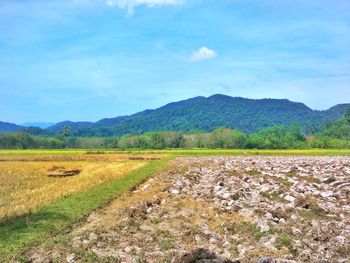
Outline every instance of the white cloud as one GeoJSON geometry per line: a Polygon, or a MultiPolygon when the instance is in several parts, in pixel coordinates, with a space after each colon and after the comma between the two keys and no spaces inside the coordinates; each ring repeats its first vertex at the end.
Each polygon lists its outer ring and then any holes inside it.
{"type": "Polygon", "coordinates": [[[216,52],[215,51],[210,49],[206,47],[202,47],[192,53],[191,57],[191,61],[198,61],[213,58],[217,56],[216,52]]]}
{"type": "Polygon", "coordinates": [[[160,6],[165,5],[178,5],[184,3],[184,0],[105,0],[107,4],[108,5],[113,7],[114,6],[123,9],[127,9],[128,13],[129,14],[133,14],[134,8],[138,6],[144,5],[150,7],[160,6]]]}

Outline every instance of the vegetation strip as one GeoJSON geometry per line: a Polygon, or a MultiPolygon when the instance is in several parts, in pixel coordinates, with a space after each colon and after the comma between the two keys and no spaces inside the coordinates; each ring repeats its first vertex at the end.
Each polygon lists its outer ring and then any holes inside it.
{"type": "Polygon", "coordinates": [[[0,226],[0,262],[7,262],[19,255],[31,246],[36,245],[54,236],[67,230],[72,224],[85,217],[94,210],[106,204],[123,193],[130,190],[152,176],[165,168],[173,156],[169,156],[160,160],[152,161],[148,164],[140,168],[133,171],[126,176],[120,179],[107,184],[96,187],[89,191],[76,194],[62,199],[49,206],[42,208],[37,212],[28,216],[15,219],[5,225],[0,226]]]}

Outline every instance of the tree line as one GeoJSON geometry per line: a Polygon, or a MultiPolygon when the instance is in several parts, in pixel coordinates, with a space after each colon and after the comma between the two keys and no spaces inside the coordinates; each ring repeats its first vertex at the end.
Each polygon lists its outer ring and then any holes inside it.
{"type": "Polygon", "coordinates": [[[122,149],[147,149],[190,148],[227,149],[296,149],[319,148],[350,148],[350,136],[346,139],[335,138],[321,133],[314,136],[306,136],[301,133],[299,126],[295,124],[288,128],[281,126],[276,126],[264,129],[257,133],[252,135],[248,135],[240,131],[224,128],[220,128],[208,133],[204,133],[184,134],[180,132],[164,132],[148,133],[141,135],[127,135],[122,137],[117,140],[117,148],[122,149]]]}
{"type": "Polygon", "coordinates": [[[14,133],[0,134],[0,149],[61,149],[68,148],[87,149],[116,148],[116,138],[90,137],[69,137],[67,138],[62,135],[50,136],[35,136],[22,132],[18,132],[14,133]]]}

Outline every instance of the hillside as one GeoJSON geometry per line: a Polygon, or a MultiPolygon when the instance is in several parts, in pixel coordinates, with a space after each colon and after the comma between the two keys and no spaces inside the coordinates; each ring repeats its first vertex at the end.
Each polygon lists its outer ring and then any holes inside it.
{"type": "Polygon", "coordinates": [[[154,131],[180,131],[187,132],[195,130],[207,131],[211,131],[219,127],[223,127],[240,130],[249,133],[254,133],[262,129],[276,125],[281,125],[288,126],[295,122],[300,124],[303,130],[307,132],[314,132],[320,129],[325,124],[336,121],[344,115],[350,104],[342,104],[336,105],[325,111],[312,110],[303,103],[293,102],[286,99],[250,99],[238,97],[232,97],[218,94],[208,97],[196,97],[181,101],[171,103],[153,110],[147,110],[128,116],[121,116],[114,118],[107,118],[94,122],[80,122],[64,121],[56,124],[45,129],[29,127],[25,128],[14,124],[7,123],[0,132],[6,132],[23,130],[28,133],[36,135],[46,135],[59,133],[65,125],[71,126],[73,136],[119,136],[131,133],[137,134],[154,131]]]}
{"type": "Polygon", "coordinates": [[[0,133],[14,132],[22,130],[25,127],[11,123],[5,122],[1,122],[0,120],[0,133]]]}
{"type": "Polygon", "coordinates": [[[186,131],[197,130],[210,131],[218,127],[223,127],[235,129],[250,133],[254,133],[263,128],[279,124],[287,126],[295,122],[299,123],[304,130],[315,129],[325,123],[337,120],[343,115],[350,104],[345,104],[337,105],[325,111],[320,111],[312,110],[302,103],[298,103],[283,99],[262,99],[258,100],[227,96],[223,95],[215,95],[208,97],[197,97],[177,102],[171,103],[157,109],[140,112],[132,115],[102,120],[87,129],[81,129],[74,132],[80,135],[121,135],[131,133],[142,133],[152,131],[165,131],[169,130],[178,131],[186,131]]]}
{"type": "Polygon", "coordinates": [[[318,135],[337,139],[346,141],[350,142],[350,108],[349,108],[346,113],[344,117],[333,123],[321,131],[318,135]]]}
{"type": "Polygon", "coordinates": [[[62,122],[56,123],[56,124],[45,129],[48,133],[55,134],[61,132],[64,126],[68,126],[73,130],[75,131],[80,129],[92,127],[95,124],[92,122],[76,122],[68,121],[64,121],[62,122]]]}

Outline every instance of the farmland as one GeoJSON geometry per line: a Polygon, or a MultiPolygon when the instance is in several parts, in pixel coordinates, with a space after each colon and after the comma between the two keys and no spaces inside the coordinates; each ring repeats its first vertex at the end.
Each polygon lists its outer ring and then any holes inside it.
{"type": "Polygon", "coordinates": [[[345,150],[207,150],[192,150],[113,151],[59,150],[0,151],[0,211],[1,215],[0,234],[0,262],[7,262],[12,259],[36,262],[135,262],[177,262],[185,257],[194,257],[198,253],[207,257],[254,262],[263,257],[272,257],[279,260],[296,259],[301,262],[314,262],[322,259],[335,258],[342,260],[349,255],[349,200],[350,152],[345,150]],[[318,240],[310,240],[315,235],[318,240]],[[198,251],[200,247],[208,250],[198,251]]]}
{"type": "Polygon", "coordinates": [[[83,162],[53,162],[48,162],[13,162],[4,162],[0,163],[0,178],[2,186],[0,190],[0,199],[2,204],[0,208],[0,218],[5,219],[8,217],[19,216],[30,211],[34,212],[37,208],[50,203],[62,197],[83,191],[87,191],[93,187],[120,178],[129,172],[144,165],[145,162],[136,161],[136,162],[99,163],[83,162]],[[79,174],[65,178],[51,176],[55,171],[53,170],[79,171],[79,174]]]}
{"type": "Polygon", "coordinates": [[[59,1],[0,0],[0,263],[350,263],[350,7],[350,0],[252,0],[201,1],[197,0],[77,0],[59,1]]]}
{"type": "Polygon", "coordinates": [[[57,233],[68,227],[73,223],[87,215],[93,210],[105,204],[125,191],[127,191],[150,176],[167,162],[162,159],[167,156],[163,154],[136,154],[74,151],[0,151],[0,158],[0,244],[0,261],[7,261],[34,243],[52,236],[53,233],[57,233]]]}
{"type": "MultiPolygon", "coordinates": [[[[53,154],[1,154],[0,159],[0,220],[4,221],[9,218],[33,212],[38,208],[50,203],[65,196],[84,191],[87,191],[93,187],[119,179],[126,175],[131,171],[141,167],[147,163],[147,156],[140,155],[136,158],[125,154],[111,154],[107,155],[97,154],[81,154],[77,151],[76,154],[68,154],[62,151],[63,155],[53,154]],[[70,176],[70,171],[75,176],[70,176]]],[[[152,156],[153,160],[159,156],[152,156]]]]}

